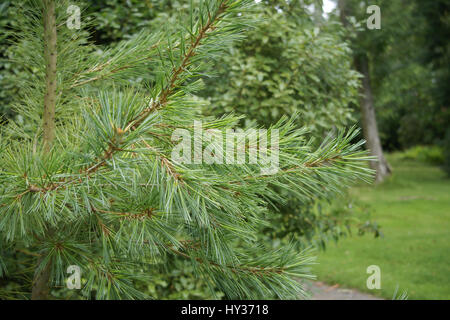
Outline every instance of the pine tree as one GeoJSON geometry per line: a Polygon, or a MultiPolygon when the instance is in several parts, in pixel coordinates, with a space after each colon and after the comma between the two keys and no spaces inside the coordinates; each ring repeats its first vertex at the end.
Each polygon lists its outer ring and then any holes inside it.
{"type": "MultiPolygon", "coordinates": [[[[191,9],[189,16],[181,19],[178,30],[143,30],[140,34],[110,50],[101,52],[86,40],[86,32],[92,25],[83,22],[84,31],[66,27],[69,2],[50,0],[28,0],[21,6],[20,31],[17,35],[15,60],[28,72],[14,107],[19,117],[0,130],[0,277],[8,273],[8,266],[20,264],[20,271],[26,281],[25,297],[44,299],[67,293],[64,288],[68,265],[80,266],[84,275],[81,297],[98,299],[147,298],[146,294],[136,289],[135,281],[148,281],[148,271],[154,263],[164,263],[174,256],[185,259],[194,267],[195,276],[204,279],[210,286],[224,292],[227,298],[298,298],[307,294],[297,279],[312,278],[309,268],[314,260],[309,251],[297,252],[292,245],[274,251],[256,242],[258,227],[265,224],[269,202],[281,200],[273,187],[292,191],[301,199],[331,196],[358,178],[369,179],[372,173],[363,164],[369,159],[360,148],[363,142],[353,143],[358,131],[351,129],[328,138],[317,148],[306,138],[305,130],[295,128],[295,117],[283,118],[268,129],[268,155],[279,153],[278,171],[270,174],[260,169],[265,166],[264,160],[236,165],[209,163],[184,164],[171,158],[177,142],[172,139],[176,128],[195,136],[194,120],[201,121],[205,135],[213,129],[223,132],[236,126],[241,118],[231,115],[217,119],[201,115],[202,102],[193,95],[202,88],[202,78],[209,69],[212,60],[220,56],[227,45],[243,38],[244,32],[252,22],[245,17],[254,2],[249,0],[206,0],[191,9]],[[16,253],[24,254],[29,258],[18,260],[16,253]],[[271,141],[276,132],[279,141],[271,141]]],[[[204,142],[201,150],[221,149],[220,143],[204,142]]],[[[248,159],[256,146],[246,140],[245,155],[248,159]]]]}

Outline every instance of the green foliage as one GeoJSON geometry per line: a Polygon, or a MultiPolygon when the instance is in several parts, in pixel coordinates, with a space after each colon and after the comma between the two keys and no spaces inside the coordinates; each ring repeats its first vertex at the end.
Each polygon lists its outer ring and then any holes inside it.
{"type": "Polygon", "coordinates": [[[434,165],[442,165],[444,162],[444,155],[442,149],[438,146],[417,146],[409,149],[402,153],[402,157],[403,159],[420,161],[426,163],[434,165]]]}
{"type": "Polygon", "coordinates": [[[421,0],[404,2],[400,1],[380,0],[371,1],[365,0],[344,0],[349,15],[353,17],[353,32],[349,35],[352,39],[352,47],[356,59],[362,56],[367,57],[370,65],[370,76],[380,136],[384,148],[388,150],[402,150],[418,145],[440,144],[450,120],[447,96],[449,61],[447,38],[449,33],[448,5],[446,1],[421,0]],[[369,5],[378,5],[381,10],[381,30],[371,30],[366,27],[366,21],[369,16],[365,11],[369,5]]]}
{"type": "Polygon", "coordinates": [[[288,12],[279,10],[276,4],[261,2],[255,15],[262,22],[249,32],[248,38],[237,46],[230,49],[230,55],[225,55],[216,68],[217,75],[206,83],[207,95],[212,103],[206,107],[206,113],[220,115],[230,112],[249,115],[261,125],[269,125],[283,116],[299,112],[298,125],[305,125],[317,135],[323,134],[336,127],[340,128],[348,123],[352,118],[350,105],[357,101],[359,84],[357,73],[351,69],[350,50],[346,42],[342,38],[342,30],[338,23],[329,23],[317,24],[307,12],[305,6],[300,4],[293,5],[288,12]]]}
{"type": "Polygon", "coordinates": [[[450,45],[447,40],[450,36],[450,3],[445,0],[425,0],[423,1],[417,1],[417,5],[415,14],[421,17],[422,29],[418,30],[420,37],[420,44],[424,50],[419,51],[421,60],[429,65],[433,71],[433,77],[435,80],[433,83],[433,95],[437,101],[436,104],[443,109],[439,110],[445,115],[444,131],[448,126],[450,119],[449,109],[450,101],[450,94],[448,88],[448,84],[450,81],[450,45]]]}
{"type": "MultiPolygon", "coordinates": [[[[258,6],[254,14],[260,23],[248,32],[249,36],[246,40],[230,48],[230,54],[225,56],[216,63],[214,77],[206,79],[206,87],[203,94],[210,103],[203,108],[206,114],[222,115],[231,112],[248,115],[241,124],[245,126],[255,122],[259,125],[269,125],[283,116],[299,112],[296,125],[309,127],[308,135],[318,138],[315,143],[323,138],[328,133],[344,126],[353,120],[351,106],[358,102],[359,76],[351,67],[351,53],[348,43],[344,40],[342,27],[337,22],[318,21],[308,12],[307,4],[295,1],[291,3],[262,1],[258,6]]],[[[329,239],[336,239],[346,234],[350,225],[362,225],[357,212],[350,210],[315,199],[305,201],[289,190],[280,190],[275,187],[275,191],[280,195],[281,201],[274,203],[269,216],[270,226],[261,231],[265,239],[271,241],[287,240],[292,235],[302,240],[302,246],[314,245],[323,249],[329,239]]],[[[374,228],[373,233],[379,232],[374,228]]]]}
{"type": "Polygon", "coordinates": [[[162,264],[153,266],[149,271],[151,275],[151,280],[142,284],[142,291],[157,299],[206,299],[223,298],[224,294],[216,289],[208,289],[208,284],[200,278],[194,277],[194,268],[192,264],[185,259],[180,259],[176,257],[171,257],[162,264]]]}
{"type": "Polygon", "coordinates": [[[281,214],[274,208],[274,213],[268,216],[270,223],[262,232],[268,240],[276,246],[282,245],[292,236],[302,240],[299,244],[304,247],[311,246],[324,250],[328,246],[329,242],[337,242],[340,238],[353,235],[355,228],[357,236],[361,236],[367,233],[372,233],[375,237],[382,236],[381,230],[376,222],[372,222],[370,208],[350,198],[349,194],[335,199],[331,202],[321,201],[317,201],[309,203],[302,203],[294,198],[289,198],[289,202],[283,206],[281,214]]]}
{"type": "Polygon", "coordinates": [[[437,143],[437,138],[442,127],[442,115],[439,111],[434,103],[430,94],[431,89],[429,80],[432,75],[430,71],[426,66],[422,66],[417,63],[412,63],[395,72],[383,78],[384,80],[377,89],[377,98],[376,103],[377,115],[382,143],[388,150],[407,149],[416,145],[437,143]]]}
{"type": "Polygon", "coordinates": [[[406,290],[400,293],[398,287],[397,287],[393,295],[392,300],[408,300],[408,292],[406,290]]]}
{"type": "MultiPolygon", "coordinates": [[[[201,120],[204,128],[225,131],[236,127],[241,118],[234,116],[215,118],[201,115],[202,101],[194,96],[202,89],[202,79],[214,60],[223,55],[224,49],[244,37],[243,33],[253,22],[253,16],[247,13],[253,2],[245,0],[203,0],[171,30],[145,30],[112,48],[101,51],[86,40],[86,32],[67,29],[67,1],[56,1],[56,22],[58,38],[56,105],[56,139],[49,153],[43,146],[42,127],[42,102],[48,89],[45,85],[47,62],[43,54],[46,41],[43,37],[42,13],[46,10],[41,1],[31,0],[19,5],[20,33],[16,33],[15,60],[28,75],[22,80],[18,98],[14,106],[19,120],[12,119],[0,132],[0,240],[3,250],[12,254],[2,255],[2,265],[15,265],[22,277],[20,290],[28,296],[32,279],[40,276],[40,272],[48,268],[54,297],[65,297],[64,281],[68,265],[79,265],[83,271],[82,298],[107,299],[140,299],[149,297],[148,293],[165,294],[160,276],[153,289],[141,285],[152,281],[148,269],[155,265],[169,266],[173,257],[183,258],[191,266],[193,274],[209,286],[211,295],[223,293],[227,298],[241,299],[262,298],[295,298],[307,296],[298,278],[312,278],[310,267],[314,260],[309,251],[299,250],[295,243],[273,250],[258,242],[258,231],[265,225],[269,204],[283,200],[277,190],[288,190],[304,202],[322,198],[330,198],[358,179],[370,180],[373,173],[363,165],[369,158],[360,148],[363,142],[354,142],[359,130],[342,130],[324,140],[319,146],[306,136],[306,129],[298,129],[296,117],[283,117],[268,128],[269,139],[278,129],[279,167],[275,174],[269,175],[261,172],[264,162],[238,165],[202,164],[182,164],[171,158],[175,142],[170,138],[177,127],[193,135],[193,120],[201,120]],[[27,261],[16,260],[15,251],[27,255],[27,261]]],[[[253,145],[249,141],[245,149],[247,158],[253,145]]],[[[272,154],[276,147],[269,142],[268,153],[272,154]]]]}
{"type": "Polygon", "coordinates": [[[91,36],[97,45],[110,45],[131,37],[145,29],[153,28],[152,21],[157,15],[163,12],[172,10],[173,5],[171,0],[129,0],[125,1],[111,0],[102,0],[98,1],[84,1],[87,6],[85,15],[95,18],[95,28],[92,28],[92,32],[91,36]]]}
{"type": "Polygon", "coordinates": [[[13,68],[13,64],[9,60],[12,56],[12,51],[11,53],[9,44],[10,36],[10,30],[11,26],[17,26],[14,16],[16,15],[15,9],[10,5],[10,1],[3,1],[0,5],[0,125],[3,117],[8,118],[12,116],[13,114],[10,106],[14,96],[17,92],[17,87],[15,83],[15,80],[20,70],[13,68]]]}

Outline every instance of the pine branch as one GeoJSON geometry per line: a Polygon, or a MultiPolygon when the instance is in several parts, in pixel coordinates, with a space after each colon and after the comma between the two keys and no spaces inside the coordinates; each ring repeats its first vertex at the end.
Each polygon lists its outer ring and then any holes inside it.
{"type": "MultiPolygon", "coordinates": [[[[200,28],[197,36],[184,56],[181,63],[178,67],[173,69],[171,78],[166,88],[161,92],[159,100],[152,103],[151,107],[146,109],[136,118],[129,123],[124,131],[120,132],[121,135],[127,132],[129,127],[134,131],[152,112],[161,108],[167,104],[169,96],[175,88],[179,76],[186,68],[190,64],[190,60],[195,54],[202,41],[220,20],[223,13],[225,13],[228,7],[229,0],[222,0],[214,16],[209,15],[208,20],[204,26],[200,28]]],[[[101,167],[105,165],[108,160],[112,157],[115,152],[120,151],[120,148],[116,148],[111,143],[109,147],[105,152],[103,157],[95,164],[82,170],[87,177],[96,172],[101,167]]],[[[167,168],[169,172],[173,175],[176,180],[181,176],[174,172],[174,168],[166,158],[162,158],[162,162],[167,168]]],[[[61,187],[61,185],[46,186],[48,187],[39,188],[33,187],[33,191],[38,191],[42,192],[55,190],[61,187]]],[[[80,180],[78,179],[74,179],[66,183],[73,183],[80,180]]],[[[131,66],[120,67],[121,70],[131,67],[131,66]]],[[[101,70],[104,66],[96,68],[101,70]]]]}
{"type": "Polygon", "coordinates": [[[212,30],[216,24],[220,21],[221,15],[225,12],[228,7],[228,0],[222,0],[219,7],[213,17],[209,15],[207,23],[202,27],[201,27],[195,40],[185,54],[183,59],[180,65],[172,70],[172,75],[169,82],[167,86],[161,93],[158,101],[153,102],[150,108],[144,110],[138,117],[133,124],[133,128],[136,128],[152,112],[159,109],[163,107],[167,104],[169,97],[173,91],[175,87],[180,74],[185,70],[190,63],[190,60],[196,53],[197,48],[199,47],[201,42],[207,35],[208,31],[212,30]]]}
{"type": "Polygon", "coordinates": [[[110,77],[123,71],[135,68],[139,66],[143,62],[147,62],[152,60],[151,52],[160,46],[160,41],[148,48],[149,53],[146,55],[135,60],[130,62],[126,65],[116,67],[106,73],[82,80],[82,79],[90,74],[101,72],[109,66],[114,66],[114,57],[110,58],[109,60],[102,64],[91,68],[87,70],[75,74],[71,80],[68,81],[72,83],[68,89],[72,89],[86,85],[99,80],[104,80],[110,77]]]}
{"type": "Polygon", "coordinates": [[[173,248],[169,247],[172,252],[178,255],[188,259],[197,261],[197,262],[205,264],[205,263],[217,268],[222,269],[226,268],[230,270],[235,273],[249,273],[255,275],[261,276],[261,277],[269,275],[273,273],[278,274],[283,274],[285,268],[276,268],[254,267],[240,266],[222,265],[210,260],[206,260],[196,257],[192,257],[187,254],[173,248]]]}

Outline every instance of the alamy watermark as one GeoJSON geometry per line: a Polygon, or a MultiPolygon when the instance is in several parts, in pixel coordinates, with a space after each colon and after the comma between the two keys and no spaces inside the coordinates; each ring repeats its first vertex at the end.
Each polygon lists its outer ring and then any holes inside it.
{"type": "Polygon", "coordinates": [[[69,265],[67,269],[67,273],[71,274],[67,279],[66,284],[68,289],[81,289],[81,268],[77,265],[69,265]]]}
{"type": "Polygon", "coordinates": [[[368,265],[366,272],[369,274],[371,274],[368,278],[366,282],[367,288],[371,290],[376,289],[381,289],[381,270],[379,266],[375,265],[370,265],[369,267],[368,265]]]}
{"type": "Polygon", "coordinates": [[[374,30],[374,29],[378,30],[381,29],[381,10],[379,6],[375,5],[370,5],[369,7],[368,5],[366,12],[367,14],[371,14],[368,18],[366,23],[369,30],[374,30]]]}
{"type": "Polygon", "coordinates": [[[81,27],[81,11],[79,6],[75,5],[69,5],[67,9],[67,14],[69,14],[70,15],[67,20],[66,24],[69,29],[75,29],[79,30],[81,27]]]}
{"type": "Polygon", "coordinates": [[[279,133],[278,129],[248,129],[244,131],[243,129],[228,129],[224,132],[217,129],[209,129],[203,130],[202,121],[194,121],[193,134],[187,129],[178,128],[173,131],[171,139],[176,143],[171,154],[171,159],[174,163],[183,164],[210,164],[227,165],[252,164],[261,166],[261,173],[265,175],[277,174],[279,165],[279,133]]]}

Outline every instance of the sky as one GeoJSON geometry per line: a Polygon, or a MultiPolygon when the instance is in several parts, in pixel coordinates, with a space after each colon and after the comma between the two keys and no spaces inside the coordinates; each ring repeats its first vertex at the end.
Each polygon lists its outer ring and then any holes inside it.
{"type": "MultiPolygon", "coordinates": [[[[332,0],[323,0],[323,9],[324,15],[328,15],[336,6],[336,3],[332,0]]],[[[255,0],[256,3],[258,3],[262,0],[255,0]]]]}
{"type": "Polygon", "coordinates": [[[335,2],[331,0],[324,0],[323,3],[323,9],[324,13],[328,14],[329,13],[333,10],[336,6],[335,2]]]}

